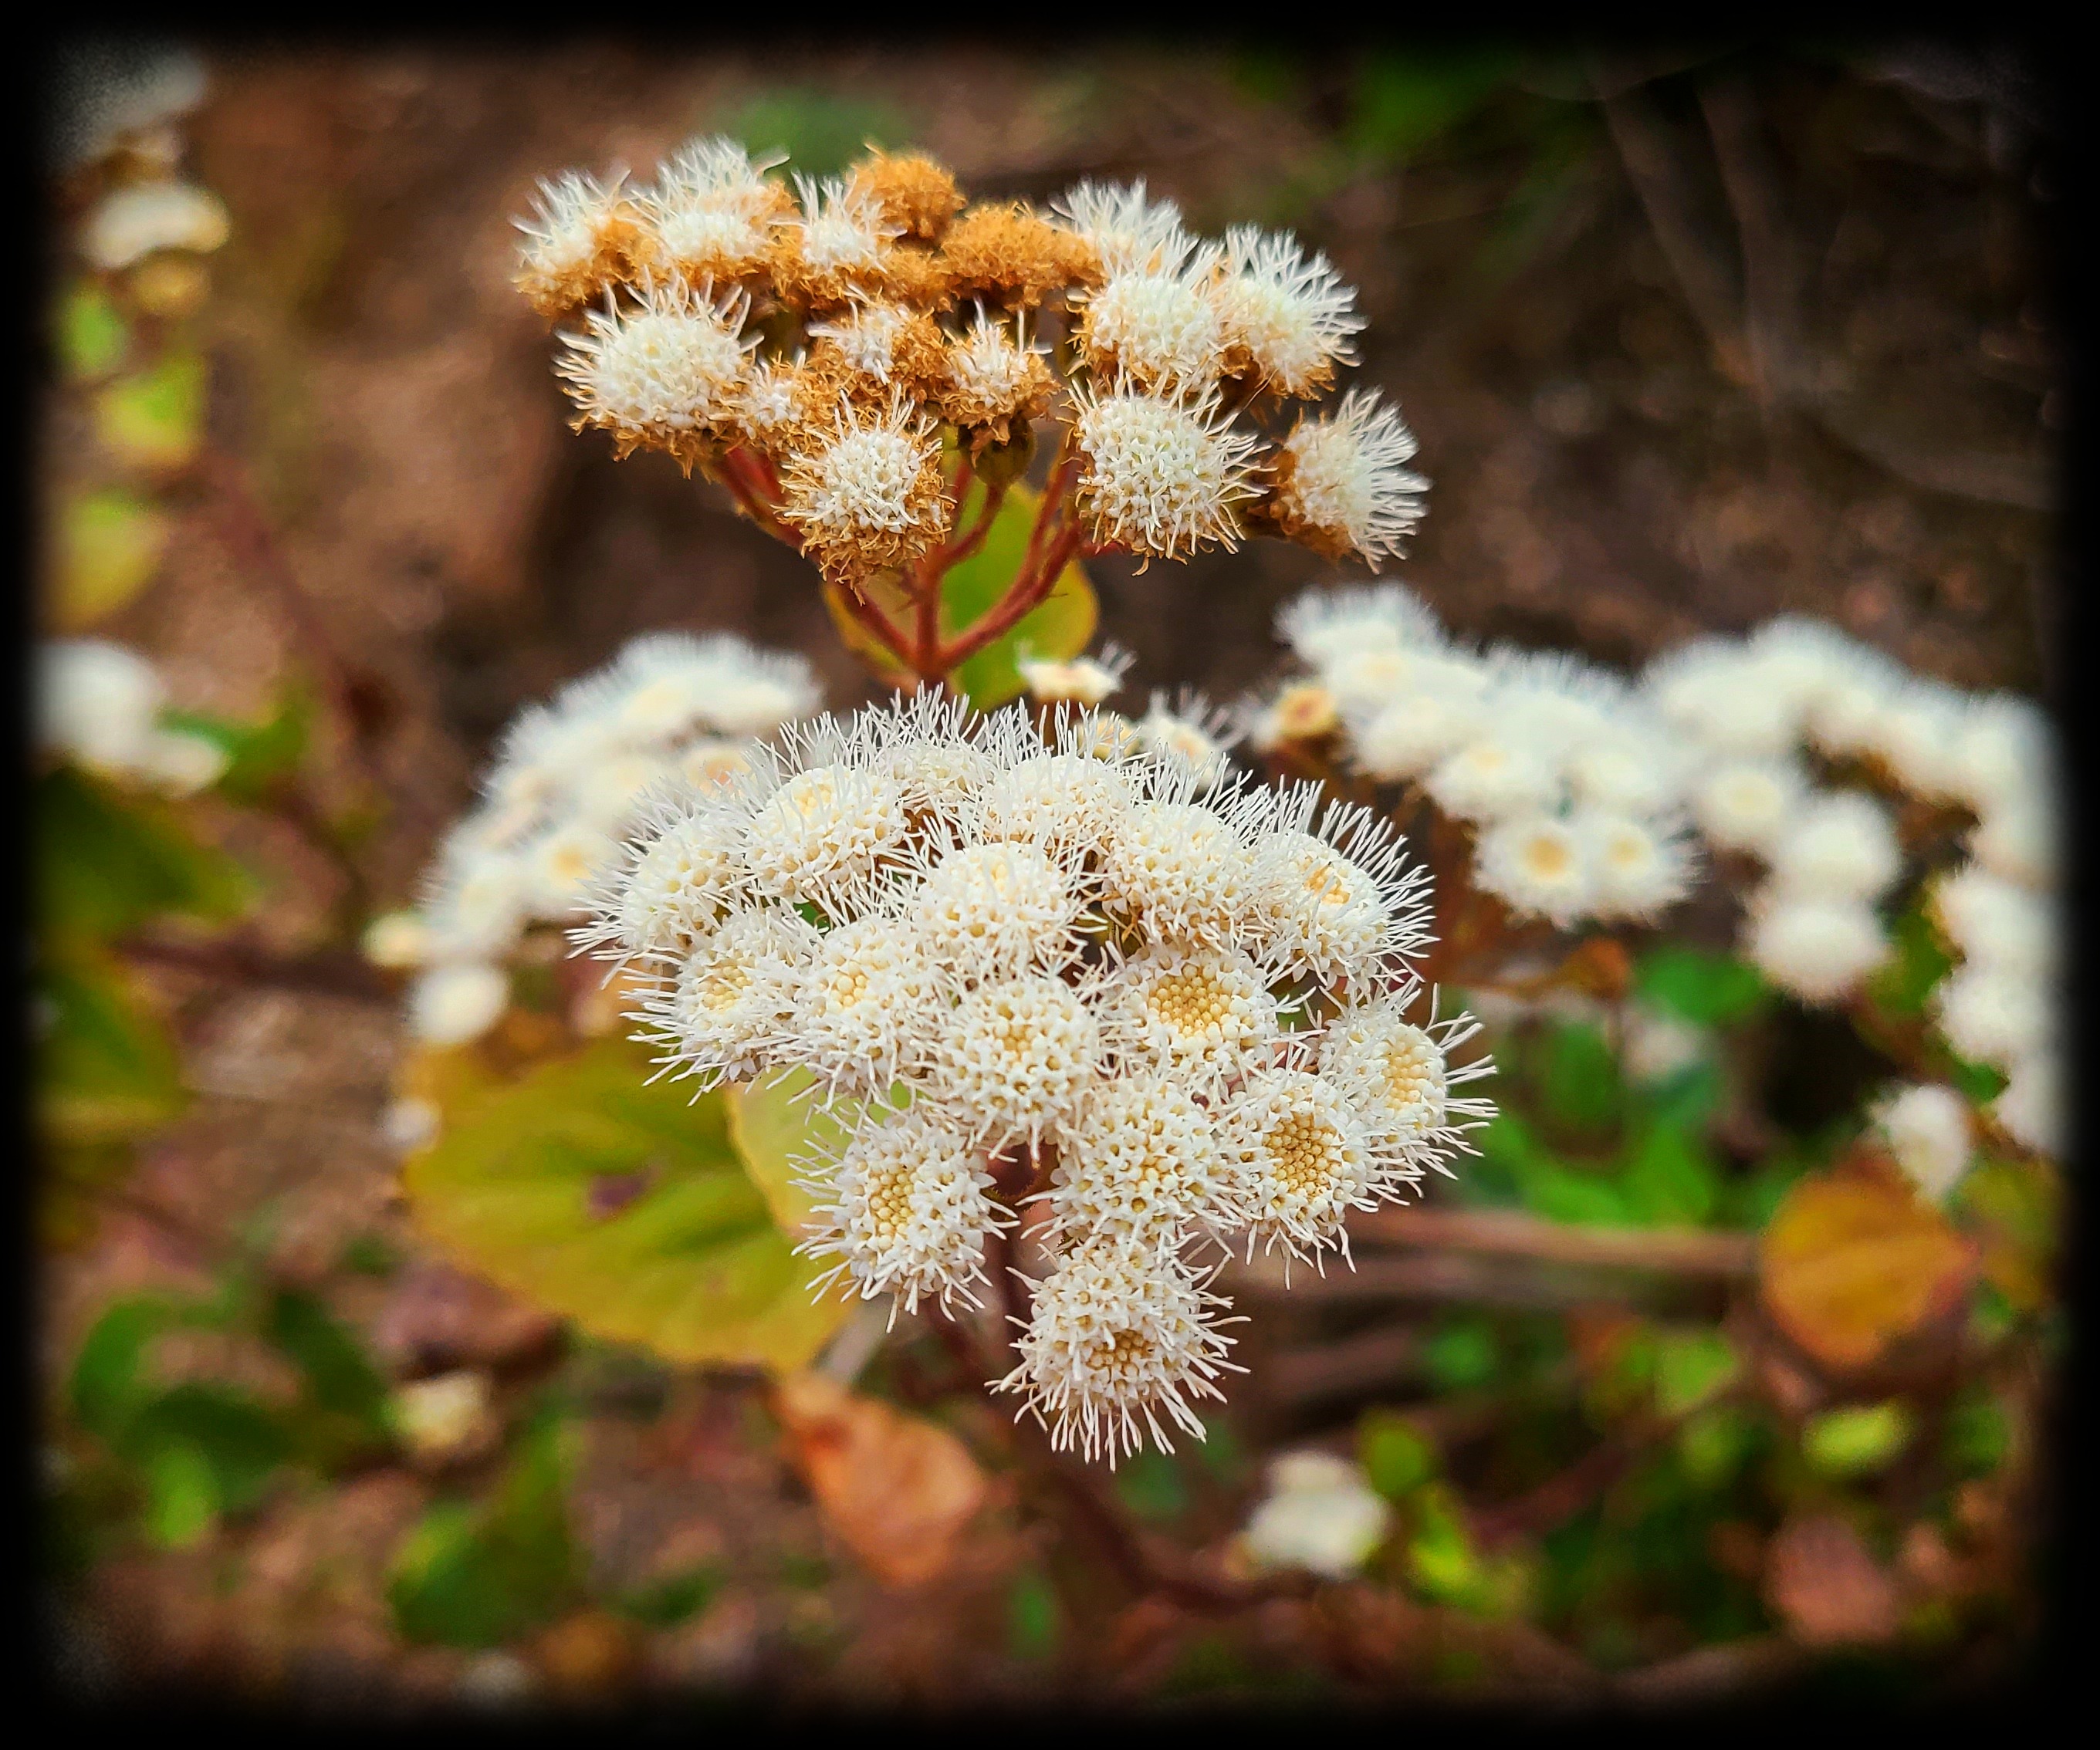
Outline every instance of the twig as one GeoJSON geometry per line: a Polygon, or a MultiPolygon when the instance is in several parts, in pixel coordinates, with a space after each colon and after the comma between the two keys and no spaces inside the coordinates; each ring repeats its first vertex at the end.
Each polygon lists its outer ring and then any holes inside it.
{"type": "Polygon", "coordinates": [[[1419,1332],[1411,1325],[1397,1327],[1378,1327],[1343,1341],[1277,1355],[1264,1370],[1268,1395],[1284,1402],[1302,1402],[1388,1384],[1415,1371],[1421,1362],[1422,1342],[1419,1332]]]}
{"type": "Polygon", "coordinates": [[[395,999],[392,991],[377,973],[355,954],[333,950],[299,957],[279,956],[252,943],[238,941],[190,943],[133,937],[117,943],[118,953],[135,961],[189,972],[225,984],[304,991],[377,1005],[390,1005],[395,999]]]}
{"type": "Polygon", "coordinates": [[[1621,1441],[1611,1441],[1599,1446],[1518,1500],[1475,1514],[1471,1530],[1482,1548],[1491,1549],[1521,1536],[1539,1535],[1564,1523],[1608,1489],[1624,1472],[1635,1455],[1632,1448],[1621,1441]]]}
{"type": "Polygon", "coordinates": [[[1563,1264],[1626,1268],[1730,1280],[1746,1280],[1754,1273],[1754,1240],[1746,1234],[1695,1229],[1630,1229],[1580,1227],[1556,1223],[1518,1211],[1441,1210],[1409,1208],[1377,1211],[1361,1216],[1351,1223],[1351,1236],[1358,1241],[1535,1259],[1563,1264]]]}
{"type": "Polygon", "coordinates": [[[1615,95],[1603,95],[1607,82],[1595,75],[1605,118],[1619,157],[1686,301],[1709,339],[1723,374],[1740,385],[1751,382],[1737,312],[1740,305],[1734,268],[1705,233],[1666,127],[1636,85],[1615,95]]]}
{"type": "Polygon", "coordinates": [[[1611,1691],[1627,1701],[1642,1704],[1674,1704],[1738,1691],[1754,1685],[1767,1685],[1802,1668],[1812,1655],[1798,1642],[1777,1634],[1749,1638],[1703,1646],[1640,1668],[1620,1673],[1610,1682],[1611,1691]]]}
{"type": "MultiPolygon", "coordinates": [[[[1557,1311],[1593,1304],[1648,1305],[1663,1293],[1664,1285],[1635,1274],[1528,1260],[1495,1260],[1427,1251],[1412,1255],[1358,1256],[1354,1268],[1332,1263],[1323,1276],[1300,1267],[1291,1272],[1289,1293],[1304,1302],[1418,1301],[1557,1311]]],[[[1285,1285],[1282,1269],[1272,1265],[1229,1267],[1229,1287],[1259,1296],[1282,1293],[1285,1285]]]]}
{"type": "Polygon", "coordinates": [[[1757,395],[1767,408],[1798,399],[1810,386],[1797,343],[1797,312],[1801,280],[1801,260],[1788,226],[1754,99],[1745,80],[1732,76],[1704,83],[1699,94],[1723,185],[1736,220],[1744,270],[1745,326],[1757,395]]]}

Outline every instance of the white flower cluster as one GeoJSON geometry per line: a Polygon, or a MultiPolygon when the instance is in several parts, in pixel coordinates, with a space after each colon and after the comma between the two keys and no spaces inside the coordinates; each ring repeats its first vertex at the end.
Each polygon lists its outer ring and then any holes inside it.
{"type": "Polygon", "coordinates": [[[134,650],[102,640],[48,641],[39,648],[37,707],[38,739],[43,746],[89,771],[119,782],[137,783],[177,796],[192,795],[215,782],[228,764],[226,751],[210,739],[165,725],[167,698],[165,682],[149,661],[134,650]]]}
{"type": "Polygon", "coordinates": [[[1466,825],[1473,835],[1473,880],[1521,917],[1543,917],[1564,929],[1584,919],[1650,919],[1685,892],[1696,867],[1683,806],[1684,772],[1648,703],[1622,679],[1573,657],[1498,648],[1481,654],[1452,641],[1418,598],[1397,584],[1302,596],[1279,616],[1281,634],[1314,672],[1317,685],[1290,687],[1252,722],[1258,747],[1339,731],[1352,764],[1371,778],[1418,784],[1445,814],[1466,825]]]}
{"type": "Polygon", "coordinates": [[[1921,677],[1822,623],[1789,615],[1743,638],[1705,637],[1658,657],[1634,685],[1570,656],[1461,648],[1412,593],[1388,586],[1303,597],[1281,616],[1282,633],[1315,677],[1286,687],[1253,719],[1253,740],[1265,747],[1336,734],[1353,768],[1379,781],[1411,781],[1474,834],[1473,880],[1523,915],[1565,927],[1582,919],[1648,919],[1685,890],[1692,874],[1688,823],[1716,851],[1753,857],[1763,871],[1749,897],[1743,950],[1775,984],[1813,1003],[1842,1002],[1887,957],[1890,942],[1877,910],[1905,876],[1905,854],[1890,806],[1867,787],[1973,815],[1963,866],[1930,887],[1931,915],[1963,963],[1933,998],[1936,1024],[1955,1051],[2010,1075],[1995,1115],[2017,1141],[2046,1153],[2061,1150],[2057,797],[2054,736],[2038,706],[2005,694],[1974,695],[1921,677]]]}
{"type": "Polygon", "coordinates": [[[567,685],[549,703],[529,707],[510,725],[477,807],[452,828],[438,849],[421,907],[381,917],[366,933],[365,954],[379,964],[421,968],[408,998],[411,1030],[428,1044],[461,1044],[484,1033],[504,1012],[510,985],[504,964],[532,924],[570,921],[583,909],[590,882],[614,862],[649,794],[669,787],[707,788],[730,781],[748,766],[751,739],[811,712],[820,701],[814,675],[800,656],[760,650],[735,636],[657,633],[635,638],[610,665],[567,685]]]}
{"type": "Polygon", "coordinates": [[[1954,1089],[1939,1084],[1913,1084],[1890,1090],[1875,1103],[1871,1113],[1873,1125],[1900,1169],[1923,1196],[1935,1201],[1943,1201],[1966,1172],[1974,1148],[1974,1130],[1967,1104],[1954,1089]]]}
{"type": "Polygon", "coordinates": [[[1055,1254],[1002,1389],[1020,1391],[1061,1444],[1114,1459],[1174,1426],[1201,1435],[1192,1402],[1215,1395],[1228,1344],[1200,1247],[1280,1247],[1299,1259],[1347,1249],[1347,1214],[1399,1197],[1447,1159],[1486,1109],[1451,1091],[1474,1073],[1447,1060],[1471,1022],[1435,1018],[1409,968],[1422,942],[1422,884],[1390,829],[1354,807],[1317,808],[1317,786],[1274,792],[1145,747],[1092,712],[1056,712],[1046,734],[1020,705],[973,721],[960,704],[925,693],[840,724],[827,717],[790,730],[730,786],[667,800],[598,891],[595,921],[577,939],[656,980],[638,1015],[668,1069],[704,1087],[801,1069],[852,1126],[841,1153],[805,1163],[822,1227],[805,1245],[864,1298],[973,1302],[989,1236],[1012,1224],[1016,1198],[1043,1205],[1042,1237],[1055,1254]]]}
{"type": "Polygon", "coordinates": [[[1934,992],[1932,1010],[1941,1035],[1962,1056],[2006,1071],[2011,1082],[1994,1108],[2001,1127],[2027,1148],[2060,1153],[2060,941],[2058,920],[2059,809],[2054,734],[2039,706],[2008,694],[1973,694],[1917,674],[1820,622],[1788,616],[1742,639],[1703,638],[1652,664],[1643,685],[1674,732],[1695,742],[1707,756],[1692,801],[1710,841],[1755,855],[1769,871],[1751,899],[1747,953],[1773,981],[1814,1002],[1840,999],[1886,956],[1886,940],[1874,908],[1902,879],[1906,858],[1886,804],[1835,782],[1853,772],[1881,790],[1972,816],[1961,866],[1935,877],[1927,893],[1932,918],[1962,963],[1934,992]]]}

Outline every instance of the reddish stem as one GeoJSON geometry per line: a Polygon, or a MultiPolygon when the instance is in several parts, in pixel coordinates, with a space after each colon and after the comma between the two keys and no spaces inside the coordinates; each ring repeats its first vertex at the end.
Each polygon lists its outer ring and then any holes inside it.
{"type": "Polygon", "coordinates": [[[898,665],[917,672],[925,672],[908,648],[904,637],[871,598],[862,594],[856,584],[849,582],[836,585],[839,596],[854,619],[893,656],[898,665]]]}
{"type": "Polygon", "coordinates": [[[1041,561],[1032,571],[1026,565],[1006,597],[941,653],[940,666],[943,672],[950,672],[1002,637],[1048,596],[1060,575],[1081,545],[1081,531],[1076,524],[1067,524],[1052,538],[1041,561]]]}
{"type": "Polygon", "coordinates": [[[717,463],[721,478],[752,520],[799,553],[803,544],[798,533],[780,518],[775,509],[781,497],[778,480],[768,460],[739,446],[724,452],[717,463]]]}

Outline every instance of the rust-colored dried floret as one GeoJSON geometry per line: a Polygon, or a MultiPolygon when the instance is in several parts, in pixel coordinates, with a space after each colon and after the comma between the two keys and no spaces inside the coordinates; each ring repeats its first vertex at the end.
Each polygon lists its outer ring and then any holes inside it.
{"type": "Polygon", "coordinates": [[[904,236],[929,242],[938,241],[964,201],[952,174],[933,159],[920,154],[892,155],[878,152],[852,167],[849,189],[874,200],[885,219],[904,236]]]}
{"type": "Polygon", "coordinates": [[[907,245],[893,248],[885,258],[885,271],[888,295],[898,302],[933,314],[953,308],[955,300],[953,271],[942,256],[932,249],[907,245]]]}
{"type": "Polygon", "coordinates": [[[1346,529],[1317,523],[1304,514],[1292,487],[1298,459],[1287,449],[1278,449],[1266,460],[1270,487],[1247,513],[1250,522],[1266,525],[1279,536],[1304,546],[1323,558],[1339,563],[1355,557],[1357,549],[1346,529]]]}
{"type": "Polygon", "coordinates": [[[982,320],[969,335],[951,337],[947,345],[946,377],[932,400],[941,417],[968,435],[972,453],[1011,442],[1016,432],[1048,411],[1056,381],[1043,355],[1020,346],[999,327],[982,320]]]}
{"type": "Polygon", "coordinates": [[[1090,283],[1098,272],[1098,257],[1086,240],[1051,223],[1021,204],[979,205],[954,223],[943,241],[942,253],[951,272],[955,294],[1012,307],[1030,307],[1073,284],[1090,283]]]}
{"type": "Polygon", "coordinates": [[[698,209],[698,202],[677,209],[659,199],[644,207],[629,253],[636,271],[696,287],[706,282],[718,285],[760,280],[770,271],[776,227],[794,209],[792,198],[784,186],[770,182],[735,208],[711,212],[698,209]]]}
{"type": "Polygon", "coordinates": [[[635,277],[642,237],[642,211],[616,177],[609,185],[573,172],[541,184],[537,212],[532,219],[518,222],[525,236],[514,282],[536,311],[548,320],[558,320],[595,302],[606,289],[635,277]]]}
{"type": "Polygon", "coordinates": [[[915,400],[922,401],[938,390],[948,378],[948,359],[942,331],[929,316],[887,303],[870,305],[813,328],[809,366],[835,383],[855,401],[886,399],[892,385],[902,387],[915,400]]]}

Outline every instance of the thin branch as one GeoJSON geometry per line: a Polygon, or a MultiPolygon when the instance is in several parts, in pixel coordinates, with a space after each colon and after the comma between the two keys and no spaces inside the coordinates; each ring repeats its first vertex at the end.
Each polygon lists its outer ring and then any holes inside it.
{"type": "Polygon", "coordinates": [[[1696,1229],[1630,1229],[1567,1225],[1514,1210],[1455,1210],[1407,1207],[1365,1214],[1351,1223],[1350,1233],[1356,1241],[1537,1260],[1561,1264],[1630,1269],[1735,1281],[1749,1279],[1755,1271],[1755,1240],[1747,1234],[1696,1229]]]}
{"type": "MultiPolygon", "coordinates": [[[[1710,236],[1697,215],[1696,199],[1683,171],[1678,148],[1649,101],[1635,86],[1613,95],[1602,96],[1602,108],[1618,155],[1649,221],[1650,227],[1693,314],[1706,333],[1719,368],[1734,382],[1751,381],[1737,311],[1740,306],[1734,267],[1710,236]]],[[[1600,76],[1594,81],[1602,95],[1605,82],[1600,76]]]]}
{"type": "Polygon", "coordinates": [[[1076,523],[1066,526],[1051,540],[1035,574],[1026,572],[1004,600],[942,653],[942,670],[949,672],[1003,636],[1047,598],[1080,545],[1081,532],[1076,523]]]}
{"type": "Polygon", "coordinates": [[[223,983],[244,986],[297,990],[377,1005],[391,1005],[395,999],[391,989],[374,969],[354,954],[333,950],[294,958],[276,954],[253,943],[240,941],[188,943],[147,938],[128,938],[116,944],[119,953],[134,961],[190,972],[223,983]]]}
{"type": "Polygon", "coordinates": [[[856,583],[850,582],[836,586],[836,593],[854,619],[893,656],[900,667],[915,672],[923,672],[913,659],[904,637],[871,598],[862,593],[856,583]]]}

